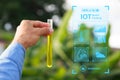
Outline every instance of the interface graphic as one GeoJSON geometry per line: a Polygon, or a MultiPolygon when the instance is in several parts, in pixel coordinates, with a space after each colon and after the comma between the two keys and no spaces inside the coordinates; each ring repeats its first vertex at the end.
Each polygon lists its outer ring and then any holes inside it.
{"type": "Polygon", "coordinates": [[[94,72],[102,74],[109,74],[110,72],[108,61],[109,50],[108,45],[107,34],[109,11],[109,6],[76,6],[72,6],[73,13],[72,17],[72,21],[73,39],[73,57],[72,74],[86,73],[90,73],[94,72]],[[104,68],[99,65],[104,64],[104,68]]]}

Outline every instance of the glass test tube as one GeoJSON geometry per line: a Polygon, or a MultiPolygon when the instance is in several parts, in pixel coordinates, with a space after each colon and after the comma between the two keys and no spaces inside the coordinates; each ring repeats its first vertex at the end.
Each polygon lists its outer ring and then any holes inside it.
{"type": "MultiPolygon", "coordinates": [[[[53,34],[47,36],[47,67],[51,68],[52,66],[52,35],[53,34]]],[[[52,19],[48,19],[47,22],[48,23],[50,24],[50,28],[53,28],[53,23],[52,19]]]]}

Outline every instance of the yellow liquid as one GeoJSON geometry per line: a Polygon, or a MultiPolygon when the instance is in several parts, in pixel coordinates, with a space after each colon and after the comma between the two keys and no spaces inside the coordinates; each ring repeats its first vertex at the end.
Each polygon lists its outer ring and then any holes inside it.
{"type": "Polygon", "coordinates": [[[52,35],[48,35],[47,40],[48,38],[47,45],[47,67],[50,67],[48,68],[52,67],[52,35]]]}

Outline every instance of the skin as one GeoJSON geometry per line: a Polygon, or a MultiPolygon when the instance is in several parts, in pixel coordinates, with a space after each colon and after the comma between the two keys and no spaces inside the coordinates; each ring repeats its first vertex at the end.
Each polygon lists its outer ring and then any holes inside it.
{"type": "Polygon", "coordinates": [[[41,36],[45,36],[50,35],[53,31],[53,29],[51,29],[49,24],[44,22],[31,20],[22,20],[20,24],[17,28],[17,30],[15,36],[13,40],[13,42],[17,42],[23,45],[24,48],[26,49],[36,44],[40,37],[41,36]]]}

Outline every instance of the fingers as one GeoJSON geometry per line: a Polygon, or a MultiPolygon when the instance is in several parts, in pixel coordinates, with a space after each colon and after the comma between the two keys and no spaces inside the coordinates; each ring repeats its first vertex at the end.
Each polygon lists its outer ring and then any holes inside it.
{"type": "Polygon", "coordinates": [[[50,25],[48,23],[39,21],[31,21],[34,27],[38,28],[49,27],[50,25]]]}
{"type": "Polygon", "coordinates": [[[53,31],[54,30],[48,27],[43,27],[45,28],[34,28],[37,35],[41,36],[45,36],[51,34],[53,31]]]}
{"type": "Polygon", "coordinates": [[[48,23],[40,21],[27,20],[22,20],[21,24],[24,25],[28,24],[26,25],[30,24],[28,25],[33,25],[33,27],[38,28],[49,27],[50,25],[48,23]]]}
{"type": "Polygon", "coordinates": [[[40,36],[45,36],[52,33],[53,31],[53,29],[51,29],[49,24],[44,22],[38,21],[32,21],[33,25],[35,28],[36,33],[40,36]]]}
{"type": "Polygon", "coordinates": [[[45,22],[38,21],[28,20],[23,20],[21,23],[22,26],[26,26],[30,28],[27,29],[31,29],[34,30],[34,33],[40,36],[44,36],[52,33],[53,31],[53,29],[51,29],[49,24],[45,22]]]}

